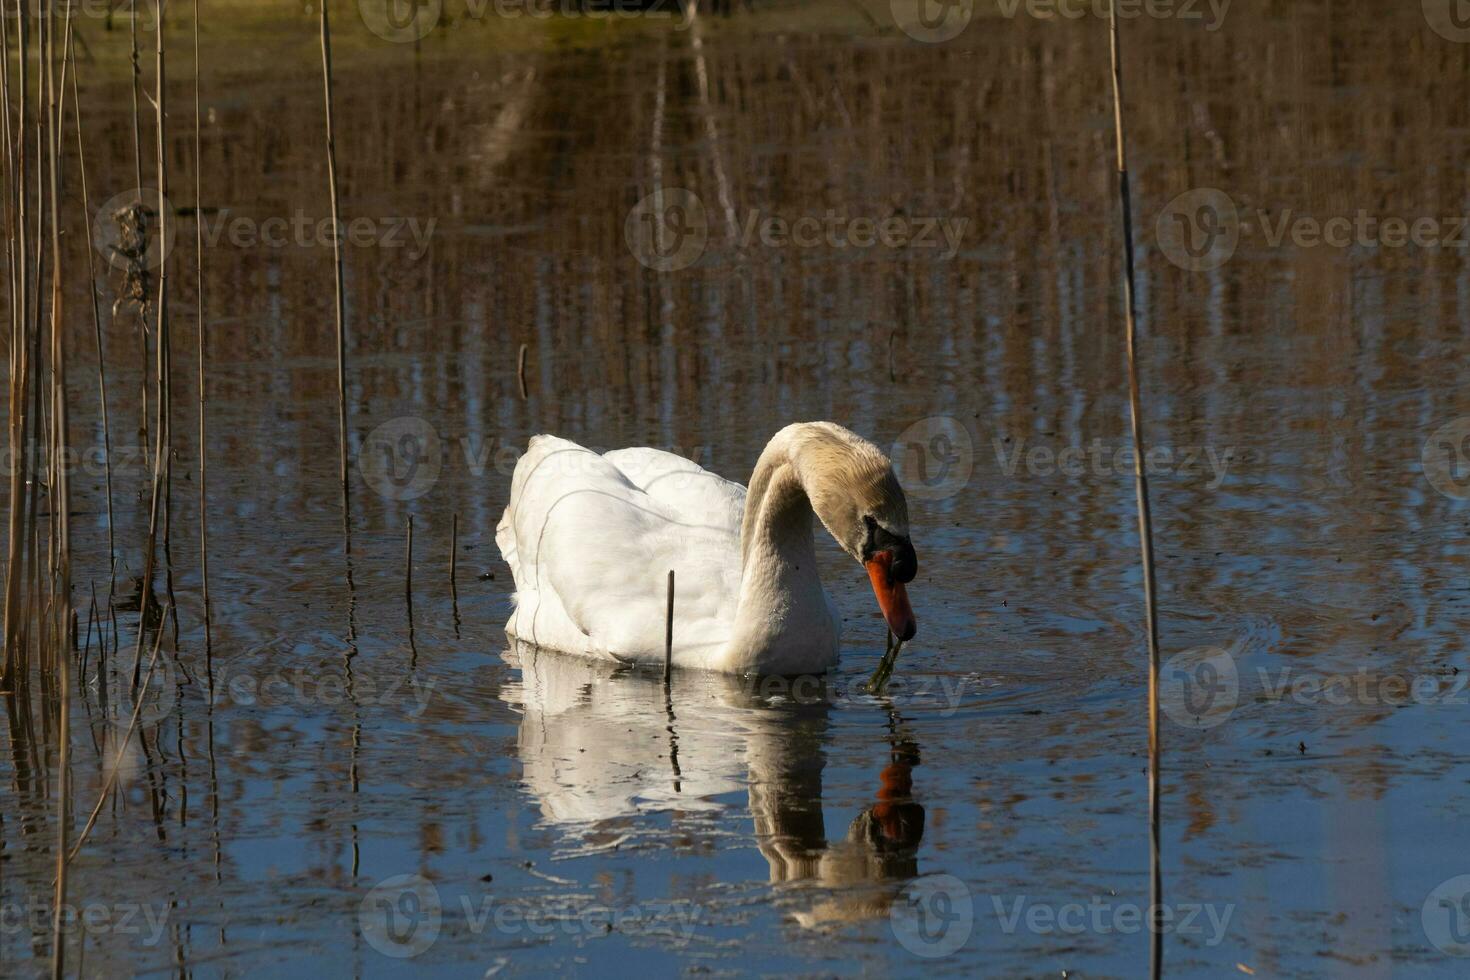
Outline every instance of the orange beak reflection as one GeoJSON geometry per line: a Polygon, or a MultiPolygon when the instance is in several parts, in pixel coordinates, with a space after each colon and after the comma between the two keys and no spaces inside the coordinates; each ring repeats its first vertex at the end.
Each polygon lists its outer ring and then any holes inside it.
{"type": "Polygon", "coordinates": [[[903,583],[893,579],[889,572],[894,556],[889,552],[877,552],[865,565],[880,608],[891,632],[902,641],[910,640],[916,633],[917,623],[903,583]]]}

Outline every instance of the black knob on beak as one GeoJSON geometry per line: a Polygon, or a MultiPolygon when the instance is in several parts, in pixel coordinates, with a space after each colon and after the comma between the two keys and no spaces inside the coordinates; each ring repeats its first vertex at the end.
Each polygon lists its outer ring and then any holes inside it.
{"type": "Polygon", "coordinates": [[[888,573],[895,582],[907,583],[913,580],[917,572],[917,558],[911,542],[907,537],[895,535],[873,521],[870,525],[868,556],[881,551],[888,551],[893,557],[888,573]]]}
{"type": "Polygon", "coordinates": [[[905,539],[894,547],[894,559],[890,569],[892,576],[896,581],[904,583],[910,582],[915,578],[917,571],[917,558],[911,542],[905,539]]]}

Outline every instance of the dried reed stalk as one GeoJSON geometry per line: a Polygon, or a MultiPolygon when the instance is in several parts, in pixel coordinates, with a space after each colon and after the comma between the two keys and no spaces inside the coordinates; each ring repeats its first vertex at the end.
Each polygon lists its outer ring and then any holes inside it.
{"type": "Polygon", "coordinates": [[[345,334],[343,266],[341,250],[340,219],[333,121],[333,94],[328,3],[322,2],[320,6],[320,34],[324,90],[326,154],[331,207],[335,280],[335,323],[336,329],[339,438],[339,479],[341,491],[345,549],[350,555],[350,500],[348,478],[347,407],[345,388],[346,339],[345,334]]]}
{"type": "MultiPolygon", "coordinates": [[[[28,237],[28,192],[26,142],[27,83],[30,59],[27,14],[21,0],[16,0],[15,15],[18,28],[18,103],[16,139],[8,155],[12,207],[11,240],[15,243],[9,390],[9,435],[12,466],[10,477],[10,504],[6,579],[4,663],[0,667],[0,688],[9,691],[24,687],[27,674],[27,661],[24,640],[26,601],[22,588],[27,575],[27,542],[32,536],[27,515],[32,512],[29,473],[30,416],[25,407],[30,393],[32,362],[29,311],[30,305],[28,237]]],[[[9,99],[7,72],[6,104],[9,99]]]]}
{"type": "Polygon", "coordinates": [[[207,337],[204,296],[203,251],[202,155],[199,34],[200,0],[194,0],[193,48],[195,71],[194,75],[195,173],[196,277],[196,320],[198,327],[198,390],[199,514],[200,554],[205,637],[206,648],[211,645],[211,613],[208,550],[206,371],[207,337]]]}
{"type": "Polygon", "coordinates": [[[451,549],[449,565],[449,573],[451,592],[457,603],[457,551],[458,529],[458,515],[456,512],[452,518],[451,541],[451,549]]]}
{"type": "MultiPolygon", "coordinates": [[[[1136,351],[1135,277],[1130,185],[1126,159],[1126,142],[1123,109],[1121,53],[1116,6],[1110,7],[1110,36],[1118,185],[1121,209],[1125,276],[1123,281],[1126,334],[1126,350],[1136,502],[1144,578],[1144,594],[1149,664],[1148,675],[1149,766],[1150,900],[1151,914],[1157,915],[1162,901],[1160,834],[1160,740],[1158,683],[1160,666],[1155,569],[1148,484],[1144,466],[1145,444],[1136,351]]],[[[1151,923],[1151,977],[1160,978],[1162,967],[1162,923],[1151,923]]]]}
{"type": "MultiPolygon", "coordinates": [[[[140,603],[139,624],[134,658],[133,685],[136,690],[144,635],[152,596],[161,508],[165,506],[164,489],[171,477],[171,367],[167,296],[167,259],[165,255],[159,263],[156,308],[156,382],[158,390],[156,448],[153,473],[148,536],[145,551],[140,603]]],[[[158,175],[158,215],[161,236],[168,218],[167,173],[165,150],[166,129],[165,56],[163,2],[158,0],[156,7],[156,99],[156,144],[158,175]]]]}
{"type": "Polygon", "coordinates": [[[104,460],[110,575],[116,564],[115,527],[113,505],[113,479],[111,461],[111,440],[102,329],[96,289],[96,273],[93,253],[94,241],[86,173],[81,109],[78,94],[77,70],[74,50],[69,42],[67,56],[71,64],[72,103],[76,114],[76,126],[79,180],[86,237],[86,252],[88,267],[88,292],[92,314],[97,362],[97,379],[104,440],[104,460]]]}
{"type": "Polygon", "coordinates": [[[666,646],[663,675],[666,686],[670,678],[672,662],[673,620],[675,592],[675,573],[672,569],[668,571],[667,584],[666,611],[666,646]]]}

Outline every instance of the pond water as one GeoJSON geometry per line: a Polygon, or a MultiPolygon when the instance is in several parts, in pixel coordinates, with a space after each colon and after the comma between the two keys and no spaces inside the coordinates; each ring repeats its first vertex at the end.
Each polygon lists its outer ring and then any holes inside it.
{"type": "MultiPolygon", "coordinates": [[[[117,627],[102,658],[92,642],[72,720],[78,827],[117,756],[123,785],[70,869],[70,901],[104,911],[72,932],[68,966],[85,974],[545,975],[796,974],[1139,976],[1148,958],[1147,670],[1128,424],[1106,21],[981,8],[955,40],[924,44],[895,27],[886,5],[758,5],[689,29],[654,21],[539,26],[506,42],[502,26],[460,16],[413,45],[380,43],[344,5],[335,105],[343,217],[362,232],[346,249],[352,553],[345,556],[339,487],[331,250],[316,231],[329,210],[312,16],[275,12],[282,54],[206,30],[203,151],[212,633],[206,650],[200,594],[192,113],[187,21],[172,31],[168,193],[180,212],[173,260],[176,418],[170,556],[176,608],[134,733],[118,703],[131,662],[147,508],[141,339],[111,273],[100,272],[114,457],[117,627]],[[824,580],[847,621],[841,667],[798,683],[610,670],[506,642],[511,581],[493,542],[517,453],[540,431],[601,448],[657,445],[743,483],[767,439],[789,421],[832,418],[891,450],[907,489],[920,571],[910,590],[920,625],[886,698],[862,689],[883,650],[883,626],[861,570],[821,538],[824,580]]],[[[1222,22],[1143,17],[1124,23],[1143,376],[1161,603],[1166,973],[1182,976],[1463,976],[1470,770],[1465,733],[1466,321],[1470,47],[1438,33],[1416,4],[1298,2],[1231,6],[1222,22]],[[1386,219],[1423,220],[1425,240],[1396,244],[1386,219]]],[[[54,837],[54,742],[25,732],[12,702],[0,758],[0,948],[9,974],[46,971],[54,837]]],[[[80,67],[92,207],[135,186],[124,32],[81,29],[103,58],[80,67]]],[[[107,502],[102,469],[82,461],[74,490],[82,604],[108,605],[107,502]]],[[[73,443],[102,446],[90,320],[77,319],[73,443]]]]}

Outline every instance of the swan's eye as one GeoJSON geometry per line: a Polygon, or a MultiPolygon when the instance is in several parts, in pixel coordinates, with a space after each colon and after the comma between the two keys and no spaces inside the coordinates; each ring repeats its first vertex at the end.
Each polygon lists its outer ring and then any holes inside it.
{"type": "Polygon", "coordinates": [[[917,569],[916,555],[908,537],[897,535],[878,524],[871,515],[865,515],[864,520],[867,527],[867,535],[863,550],[862,559],[865,564],[878,552],[888,552],[892,557],[890,568],[893,578],[897,581],[907,583],[915,577],[917,569]]]}

